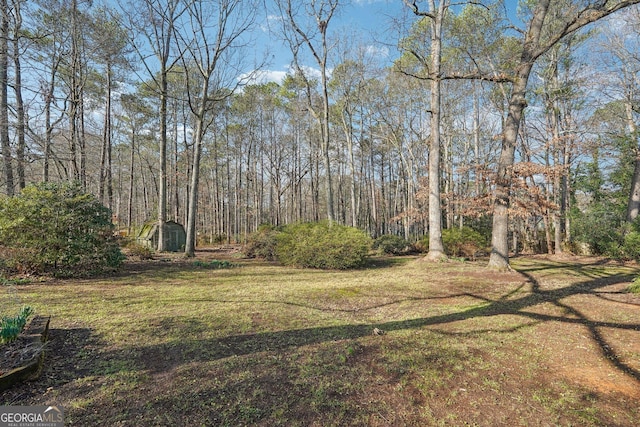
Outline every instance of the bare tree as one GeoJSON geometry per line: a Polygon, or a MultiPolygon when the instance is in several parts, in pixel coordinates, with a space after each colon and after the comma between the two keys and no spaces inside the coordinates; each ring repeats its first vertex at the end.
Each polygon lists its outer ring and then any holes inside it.
{"type": "Polygon", "coordinates": [[[99,188],[99,200],[105,204],[104,194],[106,189],[106,204],[110,209],[114,209],[113,200],[112,153],[113,149],[112,136],[112,100],[117,70],[127,67],[126,55],[127,51],[127,36],[125,31],[116,20],[109,17],[107,11],[103,9],[97,11],[93,18],[92,36],[94,44],[94,55],[97,61],[103,68],[105,94],[103,140],[100,165],[99,188]]]}
{"type": "Polygon", "coordinates": [[[80,11],[78,7],[78,0],[72,0],[69,7],[70,21],[70,46],[69,59],[71,62],[68,67],[67,83],[69,90],[69,109],[68,113],[69,123],[69,143],[71,155],[70,161],[74,179],[80,181],[83,189],[86,189],[86,178],[84,164],[84,149],[85,145],[83,129],[83,120],[84,84],[82,62],[84,43],[81,27],[81,20],[80,11]],[[78,161],[78,148],[80,151],[80,161],[78,161]]]}
{"type": "Polygon", "coordinates": [[[10,196],[14,195],[14,184],[12,154],[10,143],[9,132],[8,74],[8,60],[9,56],[8,41],[10,37],[9,30],[9,18],[10,12],[7,0],[0,0],[0,80],[0,144],[2,151],[6,194],[10,196]]]}
{"type": "Polygon", "coordinates": [[[308,103],[307,107],[319,124],[321,140],[321,151],[324,163],[325,175],[326,212],[329,223],[334,222],[334,201],[330,153],[329,117],[330,113],[328,86],[329,79],[328,72],[329,45],[327,35],[328,28],[339,7],[340,0],[326,0],[306,2],[300,2],[289,0],[276,0],[276,4],[283,19],[283,34],[293,53],[293,65],[297,73],[305,82],[308,103]],[[312,80],[301,62],[301,50],[304,47],[309,51],[319,68],[321,97],[322,105],[319,110],[315,105],[312,98],[312,80]]]}
{"type": "Polygon", "coordinates": [[[182,0],[135,0],[122,8],[129,13],[124,15],[130,17],[127,26],[131,35],[131,43],[138,55],[146,71],[153,81],[160,101],[160,127],[159,131],[160,143],[160,178],[158,200],[158,252],[165,251],[166,246],[165,225],[167,218],[167,158],[168,132],[167,128],[168,116],[167,110],[168,94],[168,76],[174,66],[180,59],[179,55],[175,55],[173,47],[176,30],[176,23],[187,9],[182,0]],[[147,55],[149,47],[153,51],[152,55],[147,55]],[[160,70],[156,72],[158,63],[160,70]]]}
{"type": "Polygon", "coordinates": [[[14,83],[16,126],[16,137],[17,141],[16,154],[16,169],[18,180],[18,185],[20,189],[26,188],[26,183],[25,171],[26,133],[25,107],[23,98],[22,67],[21,59],[23,39],[22,29],[23,20],[21,7],[23,0],[12,0],[13,20],[12,37],[13,53],[12,51],[14,70],[14,83]]]}
{"type": "Polygon", "coordinates": [[[257,4],[246,0],[198,0],[190,4],[186,11],[189,21],[189,34],[179,33],[179,47],[186,72],[189,102],[195,125],[193,136],[194,150],[187,220],[187,235],[185,247],[185,255],[191,257],[195,255],[199,184],[200,176],[200,164],[205,134],[215,118],[214,110],[220,102],[230,96],[241,85],[251,78],[251,73],[243,78],[238,78],[246,65],[246,50],[249,46],[247,35],[256,22],[257,4]],[[195,74],[192,79],[190,71],[195,74]]]}
{"type": "Polygon", "coordinates": [[[26,123],[29,135],[38,142],[42,149],[42,182],[48,182],[50,178],[50,168],[54,153],[53,147],[54,131],[65,116],[67,99],[64,100],[64,105],[59,108],[59,114],[55,117],[57,103],[60,97],[56,93],[65,50],[67,35],[63,29],[65,25],[55,13],[60,13],[60,5],[49,2],[44,3],[40,0],[38,12],[34,16],[37,22],[34,29],[35,38],[32,46],[36,49],[30,53],[35,55],[42,69],[37,92],[41,96],[44,119],[44,129],[32,128],[30,123],[26,123]]]}

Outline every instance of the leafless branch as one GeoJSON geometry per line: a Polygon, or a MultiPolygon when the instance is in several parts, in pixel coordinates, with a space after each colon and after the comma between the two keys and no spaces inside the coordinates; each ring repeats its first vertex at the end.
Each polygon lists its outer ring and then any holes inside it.
{"type": "Polygon", "coordinates": [[[403,0],[405,4],[406,5],[410,8],[415,15],[427,17],[431,19],[435,19],[436,17],[434,13],[421,10],[419,8],[416,1],[403,0]]]}

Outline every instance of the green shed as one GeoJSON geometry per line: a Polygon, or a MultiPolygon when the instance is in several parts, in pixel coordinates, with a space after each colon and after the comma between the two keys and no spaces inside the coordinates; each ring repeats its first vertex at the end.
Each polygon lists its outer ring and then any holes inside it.
{"type": "MultiPolygon", "coordinates": [[[[165,224],[165,247],[167,251],[176,252],[184,250],[186,242],[186,233],[183,225],[173,221],[167,221],[165,224]]],[[[143,245],[155,250],[158,245],[158,222],[154,221],[145,224],[142,228],[136,239],[139,244],[143,245]]]]}

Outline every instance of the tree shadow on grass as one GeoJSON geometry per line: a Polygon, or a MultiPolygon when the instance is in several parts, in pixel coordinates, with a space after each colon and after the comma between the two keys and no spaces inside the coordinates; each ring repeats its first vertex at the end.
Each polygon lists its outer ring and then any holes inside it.
{"type": "Polygon", "coordinates": [[[530,274],[526,272],[521,272],[532,284],[532,295],[541,297],[562,309],[570,316],[551,316],[527,312],[517,313],[541,321],[556,321],[580,324],[586,327],[593,341],[598,345],[601,355],[619,370],[640,382],[640,371],[629,365],[622,360],[604,336],[601,330],[603,328],[609,328],[621,330],[630,330],[640,332],[640,322],[633,324],[625,324],[613,322],[594,321],[589,319],[585,313],[560,300],[573,295],[586,294],[602,298],[598,289],[604,287],[633,280],[636,275],[620,274],[575,284],[567,288],[546,291],[541,289],[541,284],[530,274]]]}
{"type": "MultiPolygon", "coordinates": [[[[298,347],[333,341],[355,339],[370,335],[376,327],[387,332],[441,325],[472,319],[502,315],[516,315],[530,320],[527,325],[548,322],[556,322],[583,325],[603,356],[618,370],[640,382],[640,371],[624,362],[604,336],[602,328],[640,332],[640,322],[624,323],[591,320],[584,314],[564,301],[568,297],[582,295],[598,295],[600,288],[632,280],[633,275],[620,273],[603,277],[588,278],[565,287],[545,290],[530,272],[522,269],[521,273],[531,285],[531,292],[519,297],[518,292],[525,284],[495,299],[469,293],[450,296],[469,296],[477,299],[482,304],[452,313],[412,319],[371,324],[355,324],[236,335],[213,339],[195,340],[184,339],[156,345],[145,345],[116,352],[105,356],[116,358],[137,356],[134,365],[156,373],[164,372],[186,363],[208,361],[263,352],[276,352],[298,347]],[[545,302],[563,309],[564,315],[541,314],[527,310],[545,302]]],[[[257,301],[253,302],[278,303],[275,301],[257,301]]],[[[557,264],[547,268],[558,268],[557,264]]],[[[290,304],[282,300],[281,304],[290,304]]]]}

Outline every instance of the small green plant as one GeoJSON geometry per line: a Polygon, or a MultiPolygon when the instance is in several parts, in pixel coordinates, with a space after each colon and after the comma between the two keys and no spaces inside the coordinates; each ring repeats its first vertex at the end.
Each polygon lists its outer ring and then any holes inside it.
{"type": "Polygon", "coordinates": [[[218,260],[204,261],[197,260],[193,262],[194,267],[209,269],[223,269],[232,268],[233,264],[228,261],[220,261],[218,260]]]}
{"type": "Polygon", "coordinates": [[[627,288],[628,292],[636,294],[640,294],[640,276],[635,279],[634,280],[631,285],[627,288]]]}
{"type": "Polygon", "coordinates": [[[0,344],[9,343],[15,341],[25,326],[28,318],[33,313],[33,309],[29,306],[23,306],[16,317],[3,317],[0,321],[0,344]]]}

